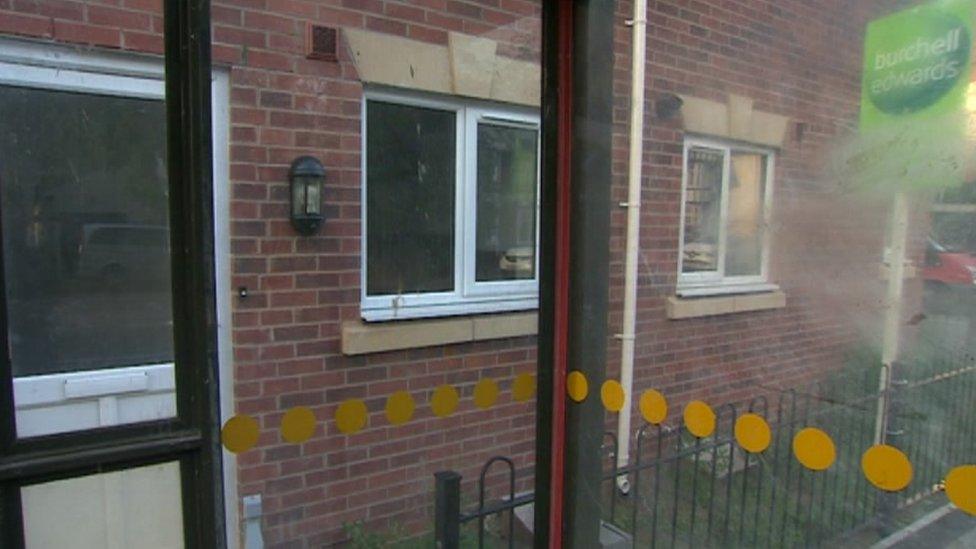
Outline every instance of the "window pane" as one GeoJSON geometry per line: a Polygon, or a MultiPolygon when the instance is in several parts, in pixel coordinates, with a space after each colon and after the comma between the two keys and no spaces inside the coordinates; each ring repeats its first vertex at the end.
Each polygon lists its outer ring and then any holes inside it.
{"type": "Polygon", "coordinates": [[[454,289],[456,146],[456,116],[453,112],[370,101],[367,107],[367,295],[379,295],[447,291],[454,289]]]}
{"type": "Polygon", "coordinates": [[[733,152],[731,159],[727,235],[726,276],[760,275],[761,271],[764,222],[763,218],[766,168],[767,158],[761,154],[733,152]]]}
{"type": "Polygon", "coordinates": [[[5,86],[0,86],[0,172],[9,339],[14,376],[27,376],[169,362],[173,361],[165,155],[164,106],[162,101],[5,86]]]}
{"type": "Polygon", "coordinates": [[[537,150],[537,131],[532,129],[480,124],[478,128],[476,281],[493,281],[511,279],[533,279],[535,274],[537,150]]]}
{"type": "Polygon", "coordinates": [[[684,241],[682,271],[688,273],[718,270],[719,238],[720,232],[723,155],[721,151],[699,147],[692,147],[688,153],[684,231],[684,241]]]}

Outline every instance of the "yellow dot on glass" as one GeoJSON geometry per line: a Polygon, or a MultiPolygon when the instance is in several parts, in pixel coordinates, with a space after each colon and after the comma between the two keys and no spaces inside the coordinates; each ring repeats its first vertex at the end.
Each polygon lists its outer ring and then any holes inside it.
{"type": "Polygon", "coordinates": [[[815,428],[805,428],[794,436],[792,446],[794,454],[800,463],[809,469],[816,471],[826,470],[833,464],[836,458],[836,448],[830,436],[822,430],[815,428]]]}
{"type": "Polygon", "coordinates": [[[619,412],[624,408],[625,395],[624,390],[619,382],[615,380],[606,380],[601,387],[601,400],[605,408],[611,412],[619,412]]]}
{"type": "Polygon", "coordinates": [[[484,378],[475,385],[473,396],[474,403],[479,408],[485,409],[489,408],[495,404],[499,395],[499,387],[496,381],[490,378],[484,378]]]}
{"type": "Polygon", "coordinates": [[[686,428],[695,436],[699,438],[703,438],[709,436],[714,432],[716,423],[716,417],[714,411],[704,402],[696,400],[688,403],[684,410],[683,416],[686,428]]]}
{"type": "Polygon", "coordinates": [[[649,423],[657,425],[663,422],[667,418],[668,407],[666,399],[659,391],[651,389],[644,392],[641,396],[639,406],[643,418],[649,423]]]}
{"type": "Polygon", "coordinates": [[[438,417],[446,417],[452,414],[457,409],[459,401],[459,396],[457,391],[453,386],[447,385],[441,385],[435,389],[431,398],[431,411],[438,417]]]}
{"type": "Polygon", "coordinates": [[[945,489],[948,499],[961,510],[971,515],[976,515],[976,465],[965,465],[956,467],[949,472],[945,479],[945,489]]]}
{"type": "Polygon", "coordinates": [[[282,438],[286,441],[292,443],[301,443],[307,441],[314,433],[316,421],[313,412],[308,407],[294,407],[286,412],[281,421],[281,425],[280,430],[282,438]]]}
{"type": "Polygon", "coordinates": [[[913,471],[911,463],[906,455],[898,449],[887,445],[875,445],[868,449],[862,456],[861,463],[862,471],[869,482],[879,489],[892,492],[901,490],[908,486],[913,476],[913,471]]]}
{"type": "Polygon", "coordinates": [[[235,415],[228,420],[221,429],[221,439],[224,446],[227,450],[235,454],[244,452],[255,446],[259,437],[259,426],[256,420],[250,416],[246,415],[235,415]]]}
{"type": "Polygon", "coordinates": [[[588,392],[588,382],[584,374],[578,371],[572,371],[567,376],[566,384],[569,397],[576,402],[581,402],[586,399],[588,392]]]}
{"type": "Polygon", "coordinates": [[[395,392],[388,397],[385,408],[385,413],[388,420],[392,425],[401,425],[410,421],[413,415],[415,408],[415,401],[409,392],[401,390],[395,392]]]}
{"type": "Polygon", "coordinates": [[[368,413],[366,405],[362,400],[356,399],[350,399],[342,402],[336,409],[334,418],[337,428],[344,434],[352,434],[358,432],[366,425],[368,413]]]}
{"type": "Polygon", "coordinates": [[[517,376],[514,380],[512,386],[512,393],[514,401],[523,402],[532,399],[536,391],[535,375],[524,373],[517,376]]]}
{"type": "Polygon", "coordinates": [[[737,419],[734,429],[735,436],[740,446],[750,453],[760,453],[767,449],[771,441],[771,430],[766,420],[757,414],[747,413],[737,419]]]}

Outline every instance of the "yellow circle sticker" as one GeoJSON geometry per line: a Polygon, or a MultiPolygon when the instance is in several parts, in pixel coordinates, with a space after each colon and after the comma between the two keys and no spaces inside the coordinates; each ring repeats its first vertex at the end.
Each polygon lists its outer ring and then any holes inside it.
{"type": "Polygon", "coordinates": [[[413,398],[408,391],[399,390],[393,393],[388,397],[385,408],[385,413],[388,420],[392,425],[401,425],[410,421],[414,413],[415,407],[415,403],[413,398]]]}
{"type": "Polygon", "coordinates": [[[741,447],[751,453],[759,453],[765,451],[771,443],[771,430],[764,418],[756,414],[751,413],[747,413],[738,418],[735,424],[734,431],[735,437],[741,447]]]}
{"type": "Polygon", "coordinates": [[[659,391],[651,389],[644,392],[641,396],[639,406],[643,418],[649,423],[657,425],[663,422],[667,418],[668,407],[666,399],[659,391]]]}
{"type": "Polygon", "coordinates": [[[869,482],[879,489],[892,492],[901,490],[908,486],[911,481],[913,474],[912,465],[906,455],[898,449],[887,445],[875,445],[868,449],[862,456],[861,463],[862,471],[869,482]]]}
{"type": "Polygon", "coordinates": [[[566,381],[567,392],[570,398],[576,402],[581,402],[586,399],[588,392],[588,382],[584,374],[578,371],[573,371],[568,374],[566,381]]]}
{"type": "Polygon", "coordinates": [[[792,446],[794,454],[801,464],[811,470],[820,471],[828,469],[834,462],[836,458],[836,448],[830,436],[822,430],[815,428],[804,428],[794,436],[792,446]]]}
{"type": "Polygon", "coordinates": [[[441,385],[435,389],[431,398],[431,409],[435,416],[440,417],[446,417],[454,413],[458,406],[459,402],[459,395],[456,389],[450,385],[441,385]]]}
{"type": "Polygon", "coordinates": [[[953,468],[945,478],[945,489],[948,499],[961,510],[971,515],[976,515],[976,465],[966,465],[953,468]]]}
{"type": "Polygon", "coordinates": [[[528,373],[524,373],[518,375],[514,380],[512,386],[512,395],[514,400],[520,402],[524,402],[532,399],[536,391],[536,384],[534,375],[528,373]]]}
{"type": "Polygon", "coordinates": [[[289,443],[301,443],[307,441],[314,434],[316,420],[312,411],[307,407],[302,406],[292,408],[286,412],[281,421],[281,425],[280,430],[282,438],[289,443]]]}
{"type": "Polygon", "coordinates": [[[499,395],[499,387],[496,381],[490,378],[483,378],[475,386],[473,394],[474,404],[479,408],[485,409],[489,408],[495,404],[499,395]]]}
{"type": "Polygon", "coordinates": [[[616,413],[621,411],[624,407],[625,395],[624,389],[618,381],[614,380],[606,380],[601,387],[601,400],[604,406],[608,411],[616,413]]]}
{"type": "Polygon", "coordinates": [[[714,411],[704,401],[696,400],[688,403],[684,410],[683,416],[686,427],[690,433],[699,438],[703,438],[710,435],[714,432],[716,423],[716,417],[714,411]]]}
{"type": "Polygon", "coordinates": [[[221,439],[224,446],[227,450],[235,454],[244,452],[255,446],[259,437],[259,426],[257,422],[253,417],[246,415],[235,415],[228,420],[224,425],[221,431],[221,439]]]}
{"type": "Polygon", "coordinates": [[[368,410],[364,402],[358,399],[344,400],[337,408],[334,417],[337,428],[344,434],[352,434],[361,430],[367,423],[368,410]]]}

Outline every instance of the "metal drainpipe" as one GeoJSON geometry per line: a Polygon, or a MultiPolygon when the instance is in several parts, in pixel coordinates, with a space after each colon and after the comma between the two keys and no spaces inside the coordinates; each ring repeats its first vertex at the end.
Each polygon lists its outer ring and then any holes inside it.
{"type": "MultiPolygon", "coordinates": [[[[627,467],[629,459],[629,447],[631,426],[634,356],[636,329],[636,313],[641,194],[643,139],[646,21],[646,0],[635,0],[632,25],[632,79],[630,119],[628,185],[628,202],[620,204],[628,209],[627,221],[624,300],[622,331],[617,337],[621,339],[621,354],[620,383],[624,390],[624,406],[618,416],[617,442],[618,450],[616,458],[619,468],[627,467]]],[[[618,488],[626,495],[630,487],[627,475],[620,475],[616,480],[618,488]]]]}

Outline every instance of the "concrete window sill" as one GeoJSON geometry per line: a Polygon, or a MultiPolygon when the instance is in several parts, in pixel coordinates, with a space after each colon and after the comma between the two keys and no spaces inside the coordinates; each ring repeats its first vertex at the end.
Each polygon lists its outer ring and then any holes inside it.
{"type": "Polygon", "coordinates": [[[360,321],[345,322],[342,326],[342,352],[346,355],[357,355],[487,340],[535,335],[537,331],[537,312],[522,312],[509,314],[497,314],[427,320],[412,320],[377,323],[367,323],[360,321]]]}
{"type": "Polygon", "coordinates": [[[786,307],[786,296],[781,290],[769,291],[771,292],[689,298],[673,296],[668,298],[666,306],[667,318],[674,320],[685,319],[764,310],[780,309],[786,307]]]}

